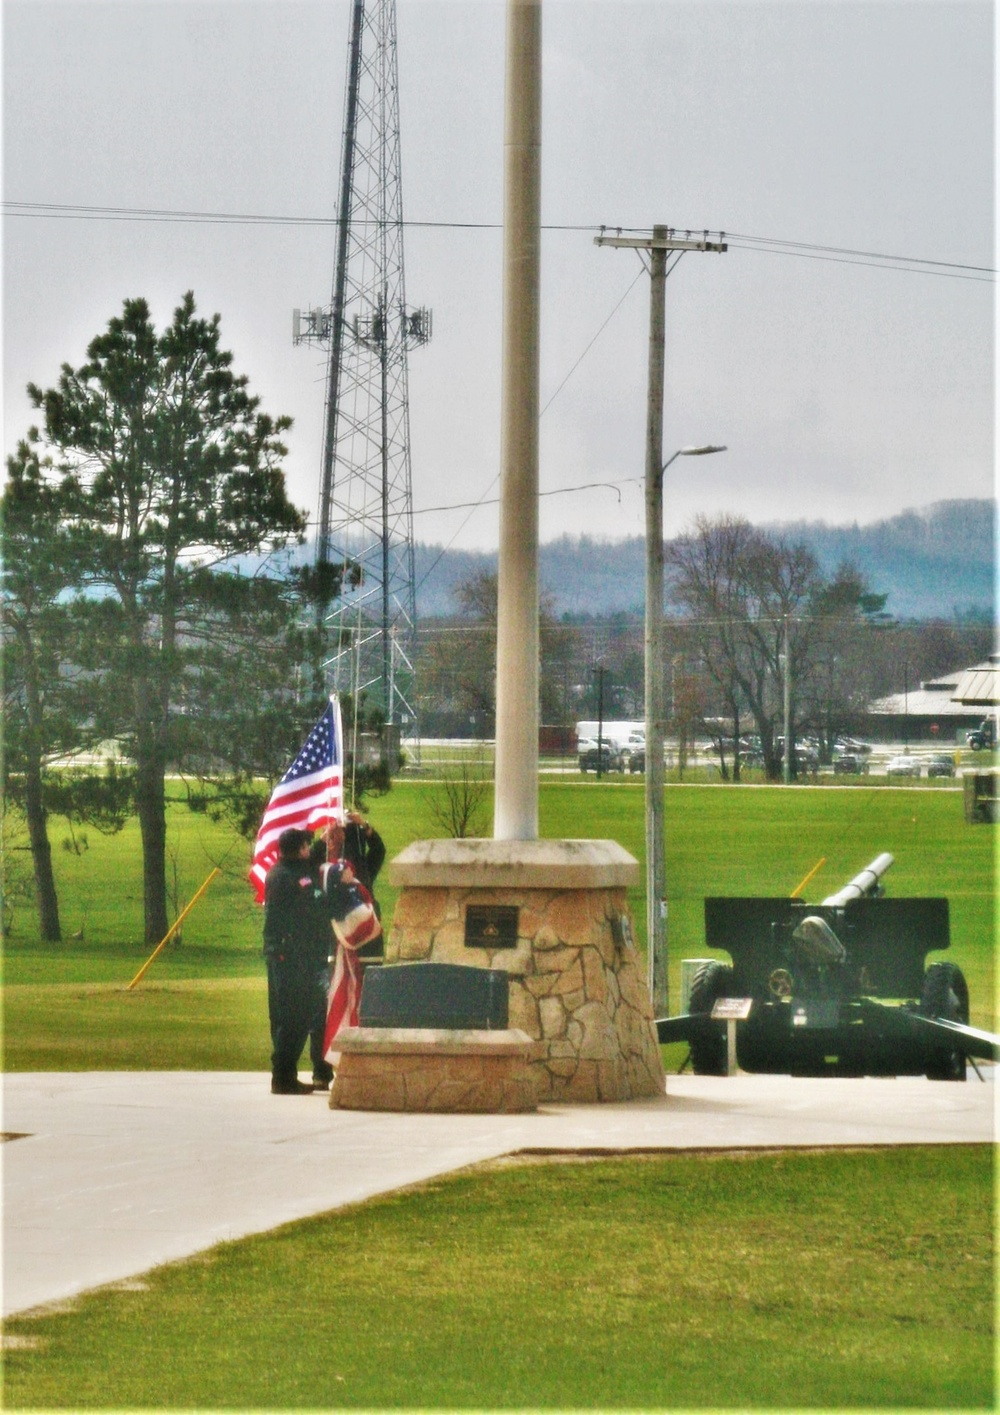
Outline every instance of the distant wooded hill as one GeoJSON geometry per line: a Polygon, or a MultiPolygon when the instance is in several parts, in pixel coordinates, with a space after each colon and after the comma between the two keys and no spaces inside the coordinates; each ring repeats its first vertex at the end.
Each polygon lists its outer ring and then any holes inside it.
{"type": "MultiPolygon", "coordinates": [[[[874,592],[888,594],[886,610],[898,619],[993,617],[995,585],[995,501],[969,499],[942,501],[868,525],[831,526],[819,521],[763,525],[761,529],[787,540],[806,542],[826,574],[843,561],[850,561],[866,576],[874,592]]],[[[641,612],[644,598],[645,552],[642,537],[611,542],[589,537],[564,537],[540,546],[539,567],[541,588],[552,598],[556,614],[601,616],[618,612],[641,612]]],[[[477,572],[496,570],[496,553],[449,550],[421,543],[415,546],[418,615],[423,618],[457,613],[454,587],[477,572]]]]}

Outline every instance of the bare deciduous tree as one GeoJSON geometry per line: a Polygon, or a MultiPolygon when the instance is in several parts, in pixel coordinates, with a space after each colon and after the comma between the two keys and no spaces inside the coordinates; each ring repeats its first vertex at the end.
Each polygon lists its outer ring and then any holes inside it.
{"type": "Polygon", "coordinates": [[[430,797],[430,810],[433,821],[451,838],[462,839],[484,836],[487,828],[487,808],[492,789],[492,771],[484,753],[480,752],[472,756],[464,754],[455,762],[446,766],[430,797]]]}
{"type": "Polygon", "coordinates": [[[830,580],[823,575],[815,557],[804,544],[791,544],[768,535],[741,518],[726,516],[713,520],[699,518],[692,533],[670,544],[666,555],[672,571],[671,596],[692,624],[694,648],[733,723],[734,775],[738,780],[740,722],[745,711],[753,720],[767,777],[775,779],[781,771],[782,749],[779,738],[783,712],[782,694],[787,673],[790,684],[790,750],[795,771],[795,726],[822,724],[827,737],[832,735],[835,712],[822,710],[823,694],[833,692],[839,680],[831,674],[836,644],[851,641],[880,615],[885,597],[871,594],[858,572],[842,565],[830,580]]]}

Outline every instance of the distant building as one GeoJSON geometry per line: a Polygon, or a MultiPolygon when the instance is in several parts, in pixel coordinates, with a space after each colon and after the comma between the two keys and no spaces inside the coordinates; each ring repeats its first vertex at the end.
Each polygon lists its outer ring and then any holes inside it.
{"type": "Polygon", "coordinates": [[[917,687],[876,700],[869,708],[869,719],[872,735],[889,740],[934,741],[964,744],[966,732],[975,727],[986,717],[996,718],[1000,709],[1000,653],[994,653],[986,662],[920,683],[917,687]]]}
{"type": "Polygon", "coordinates": [[[955,693],[956,700],[964,706],[981,709],[981,716],[991,716],[995,718],[1000,707],[1000,653],[993,653],[987,661],[967,670],[960,676],[955,693]]]}

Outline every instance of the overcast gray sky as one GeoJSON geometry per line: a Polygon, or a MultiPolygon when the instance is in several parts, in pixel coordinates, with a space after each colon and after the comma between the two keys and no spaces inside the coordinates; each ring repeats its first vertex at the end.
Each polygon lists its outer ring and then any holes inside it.
{"type": "MultiPolygon", "coordinates": [[[[994,72],[993,5],[964,0],[545,0],[543,222],[553,225],[704,228],[736,234],[726,255],[687,254],[669,279],[665,449],[707,442],[729,444],[727,454],[672,466],[665,495],[668,534],[725,509],[759,520],[868,521],[945,498],[993,495],[994,307],[994,72]],[[854,254],[761,247],[743,237],[900,257],[877,266],[854,254]]],[[[52,382],[131,296],[145,295],[162,323],[189,287],[204,313],[220,312],[224,338],[267,410],[294,416],[287,470],[292,499],[316,512],[325,371],[318,350],[291,345],[291,309],[330,300],[334,247],[333,226],[225,224],[16,214],[11,202],[327,218],[336,212],[350,0],[4,0],[4,354],[5,452],[34,420],[23,385],[52,382]]],[[[640,270],[635,253],[597,248],[588,230],[543,235],[542,405],[589,350],[541,418],[541,485],[545,490],[598,481],[622,486],[542,499],[541,535],[641,535],[648,280],[642,276],[598,336],[640,270]]],[[[408,303],[433,308],[434,340],[410,360],[413,493],[418,539],[471,547],[495,547],[498,509],[422,514],[422,510],[487,495],[499,462],[500,231],[414,228],[405,236],[408,303]]],[[[415,222],[496,223],[502,219],[503,0],[398,0],[404,215],[415,222]]]]}

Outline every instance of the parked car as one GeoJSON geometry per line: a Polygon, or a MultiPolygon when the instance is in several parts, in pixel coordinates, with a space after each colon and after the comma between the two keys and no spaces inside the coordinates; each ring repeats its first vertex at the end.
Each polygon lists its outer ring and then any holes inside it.
{"type": "Polygon", "coordinates": [[[853,775],[868,774],[869,770],[869,764],[866,758],[853,752],[841,752],[835,759],[833,765],[834,774],[849,774],[853,775]]]}
{"type": "Polygon", "coordinates": [[[867,756],[871,754],[872,748],[870,744],[849,736],[838,736],[835,742],[835,752],[859,756],[867,756]]]}
{"type": "Polygon", "coordinates": [[[607,744],[602,744],[599,750],[597,746],[586,749],[579,754],[579,768],[581,772],[597,771],[600,759],[600,768],[603,772],[622,771],[623,767],[621,754],[607,744]]]}
{"type": "Polygon", "coordinates": [[[820,762],[818,749],[810,743],[797,743],[795,749],[795,759],[796,767],[799,772],[807,772],[814,773],[818,771],[820,762]]]}
{"type": "Polygon", "coordinates": [[[887,764],[886,773],[887,777],[920,777],[920,764],[918,759],[909,755],[893,757],[887,764]]]}
{"type": "Polygon", "coordinates": [[[939,777],[952,777],[956,774],[953,758],[946,754],[940,754],[930,759],[927,768],[927,774],[928,778],[939,777]]]}
{"type": "MultiPolygon", "coordinates": [[[[793,760],[795,768],[799,773],[814,772],[818,771],[819,765],[819,755],[818,744],[814,739],[807,738],[796,740],[793,760]]],[[[783,761],[785,740],[783,736],[779,736],[776,740],[777,756],[779,761],[783,761]]]]}
{"type": "Polygon", "coordinates": [[[628,741],[620,747],[620,768],[621,772],[639,771],[643,770],[645,746],[644,739],[633,736],[628,741]],[[632,763],[637,757],[639,762],[638,767],[633,767],[632,763]]]}

